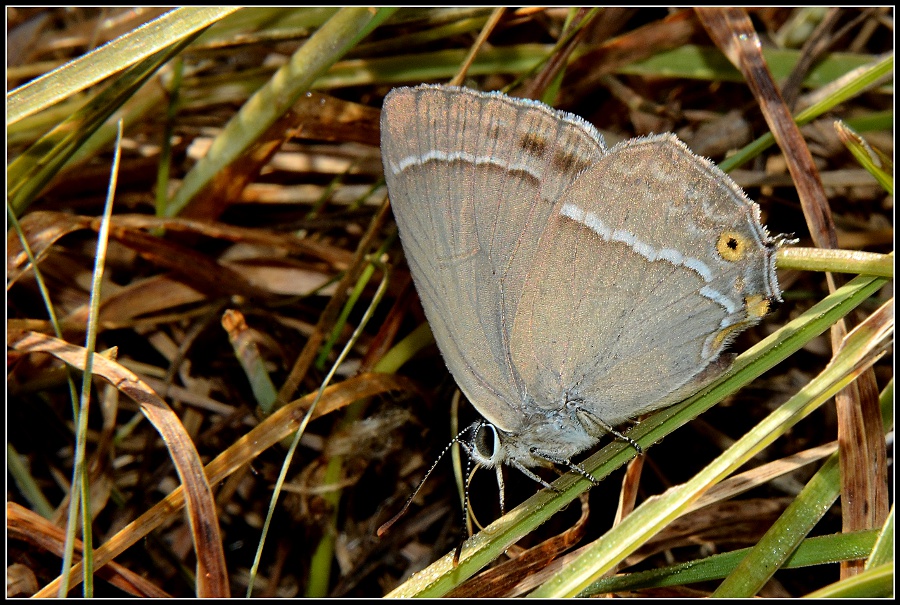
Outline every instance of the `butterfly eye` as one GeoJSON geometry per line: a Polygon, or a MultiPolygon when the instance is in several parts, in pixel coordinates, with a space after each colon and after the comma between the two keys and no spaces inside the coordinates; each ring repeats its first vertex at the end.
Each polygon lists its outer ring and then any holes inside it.
{"type": "Polygon", "coordinates": [[[502,462],[502,447],[498,430],[492,424],[486,423],[482,423],[476,428],[472,443],[472,454],[474,459],[480,464],[487,467],[493,467],[502,462]]]}

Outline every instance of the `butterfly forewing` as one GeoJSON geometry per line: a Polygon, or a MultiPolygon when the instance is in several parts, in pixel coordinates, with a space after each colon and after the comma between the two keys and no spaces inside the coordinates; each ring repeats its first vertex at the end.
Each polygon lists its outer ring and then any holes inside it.
{"type": "Polygon", "coordinates": [[[460,94],[463,89],[425,86],[395,89],[385,100],[382,121],[382,152],[388,186],[403,245],[425,312],[446,362],[464,393],[486,418],[502,428],[514,427],[521,411],[524,383],[512,364],[509,348],[510,332],[525,280],[543,231],[558,199],[577,176],[605,153],[601,137],[589,124],[572,115],[565,118],[544,105],[490,93],[460,94]]]}

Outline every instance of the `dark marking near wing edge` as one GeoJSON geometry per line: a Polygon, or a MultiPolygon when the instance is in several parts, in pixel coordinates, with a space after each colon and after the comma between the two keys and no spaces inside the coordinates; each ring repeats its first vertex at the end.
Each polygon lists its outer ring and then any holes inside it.
{"type": "Polygon", "coordinates": [[[551,159],[552,165],[555,170],[564,173],[577,174],[583,171],[593,164],[593,161],[582,157],[576,153],[570,153],[563,149],[558,149],[553,155],[551,159]]]}
{"type": "Polygon", "coordinates": [[[521,137],[518,143],[520,149],[533,156],[538,157],[543,157],[546,153],[549,143],[545,137],[535,133],[528,132],[521,137]]]}

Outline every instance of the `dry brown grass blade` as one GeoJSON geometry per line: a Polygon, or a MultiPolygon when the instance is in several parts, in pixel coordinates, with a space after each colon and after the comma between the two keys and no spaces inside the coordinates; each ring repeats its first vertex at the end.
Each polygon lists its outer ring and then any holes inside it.
{"type": "MultiPolygon", "coordinates": [[[[8,537],[26,542],[39,549],[62,557],[64,548],[65,535],[63,530],[42,517],[14,502],[7,502],[7,525],[8,537]]],[[[136,597],[155,598],[171,598],[171,595],[160,589],[156,585],[114,561],[97,571],[98,576],[102,577],[118,588],[136,597]]],[[[83,550],[83,541],[75,539],[75,557],[80,560],[83,550]]]]}
{"type": "MultiPolygon", "coordinates": [[[[354,257],[341,248],[323,243],[300,238],[293,234],[281,233],[269,230],[238,227],[220,223],[179,218],[160,218],[144,215],[132,215],[124,214],[112,217],[113,232],[119,235],[120,241],[126,244],[133,239],[135,243],[147,237],[146,231],[162,229],[169,233],[194,234],[227,241],[259,244],[279,247],[290,253],[305,254],[329,263],[337,270],[347,269],[354,257]],[[130,234],[138,232],[139,236],[131,239],[130,234]]],[[[38,260],[61,238],[68,234],[85,229],[97,229],[97,224],[93,218],[52,211],[32,211],[22,218],[20,224],[29,246],[38,260]]],[[[28,267],[27,260],[20,241],[14,231],[9,231],[7,243],[7,272],[8,284],[12,285],[28,267]]]]}
{"type": "Polygon", "coordinates": [[[122,214],[112,217],[112,224],[121,228],[148,230],[162,229],[169,233],[195,234],[227,241],[270,245],[282,248],[291,253],[309,255],[332,264],[339,270],[347,269],[353,259],[353,255],[342,248],[324,243],[301,238],[291,233],[283,233],[267,229],[238,227],[226,223],[178,218],[164,218],[141,215],[122,214]]]}
{"type": "MultiPolygon", "coordinates": [[[[785,158],[796,187],[813,240],[821,248],[837,248],[837,239],[833,219],[818,173],[809,150],[783,99],[762,55],[760,42],[746,12],[737,8],[697,8],[697,14],[713,40],[745,77],[785,158]]],[[[878,401],[878,388],[872,371],[868,371],[836,397],[839,421],[839,441],[841,445],[842,495],[844,530],[849,531],[879,527],[887,517],[888,507],[885,445],[878,401]]],[[[832,346],[836,349],[847,331],[842,322],[832,328],[832,346]]],[[[862,571],[862,562],[852,562],[841,566],[845,575],[862,571]]],[[[834,278],[828,275],[829,289],[835,290],[834,278]]]]}
{"type": "Polygon", "coordinates": [[[633,30],[602,44],[598,47],[587,52],[569,66],[568,70],[570,78],[577,83],[574,88],[566,91],[566,95],[575,98],[590,96],[593,90],[603,84],[604,77],[619,67],[651,56],[662,51],[678,47],[690,42],[700,28],[694,13],[689,10],[680,10],[663,19],[633,30]]]}
{"type": "Polygon", "coordinates": [[[458,72],[448,83],[452,85],[462,85],[466,78],[468,71],[475,59],[479,51],[486,42],[488,38],[500,21],[504,14],[505,8],[499,7],[494,9],[490,17],[482,29],[477,38],[471,47],[468,55],[462,63],[458,72]]]}
{"type": "MultiPolygon", "coordinates": [[[[551,57],[534,78],[519,91],[515,92],[525,98],[540,99],[556,77],[566,66],[569,58],[574,51],[583,41],[589,30],[589,24],[585,24],[551,57]]],[[[591,10],[586,8],[579,8],[576,15],[569,23],[569,27],[563,32],[561,37],[567,35],[571,28],[579,26],[591,10]]],[[[612,28],[621,25],[616,19],[610,19],[608,22],[612,28]]]]}
{"type": "Polygon", "coordinates": [[[639,455],[630,461],[626,467],[626,474],[623,480],[620,495],[619,502],[614,521],[614,525],[618,523],[634,510],[640,486],[640,480],[645,461],[645,457],[639,455]]]}
{"type": "MultiPolygon", "coordinates": [[[[888,465],[883,421],[879,405],[879,396],[873,370],[869,368],[861,373],[855,382],[836,396],[838,416],[838,440],[840,447],[842,521],[844,532],[878,528],[883,526],[889,514],[888,465]]],[[[894,299],[892,298],[843,338],[836,352],[857,333],[864,330],[880,334],[883,339],[893,332],[894,322],[894,299]]],[[[841,562],[841,579],[861,573],[865,568],[866,560],[860,560],[841,562]]],[[[832,340],[837,339],[836,330],[832,330],[832,340]]]]}
{"type": "MultiPolygon", "coordinates": [[[[202,463],[191,439],[178,417],[157,394],[134,374],[122,366],[98,354],[93,354],[93,373],[104,378],[139,404],[143,413],[162,436],[187,494],[186,504],[197,557],[197,595],[209,597],[229,595],[228,576],[212,491],[204,473],[202,463]]],[[[28,332],[9,335],[8,346],[21,353],[48,353],[76,368],[83,370],[86,362],[86,352],[84,348],[39,333],[28,332]]],[[[73,569],[72,579],[78,577],[73,569]]]]}
{"type": "Polygon", "coordinates": [[[680,517],[651,539],[641,548],[626,558],[623,567],[631,567],[655,553],[675,548],[707,543],[723,546],[743,546],[755,544],[768,528],[772,525],[791,502],[791,497],[782,498],[761,498],[719,502],[680,517]]]}
{"type": "MultiPolygon", "coordinates": [[[[312,393],[281,408],[219,455],[205,467],[206,478],[215,485],[254,459],[262,452],[297,430],[308,407],[316,397],[317,393],[312,393]]],[[[114,536],[94,551],[95,567],[100,568],[177,513],[186,502],[182,488],[178,487],[164,499],[123,528],[114,536]]],[[[360,399],[395,390],[416,391],[416,386],[409,380],[398,376],[383,374],[363,374],[329,387],[324,392],[311,420],[332,412],[360,399]]],[[[41,590],[36,596],[50,597],[57,593],[59,577],[41,590]]],[[[73,579],[80,571],[80,564],[73,567],[73,579]]]]}
{"type": "MultiPolygon", "coordinates": [[[[142,256],[170,269],[171,273],[136,282],[105,296],[101,306],[100,324],[106,329],[134,325],[135,318],[154,313],[178,312],[184,305],[201,302],[209,296],[223,296],[239,292],[259,298],[283,293],[264,284],[266,266],[254,265],[245,267],[220,262],[181,243],[158,237],[147,232],[152,229],[165,229],[168,234],[185,234],[190,243],[192,234],[306,255],[326,261],[325,272],[308,270],[301,267],[287,267],[283,269],[293,288],[300,288],[308,282],[314,284],[304,291],[313,291],[315,284],[326,283],[332,273],[348,268],[353,257],[344,250],[321,243],[305,241],[294,235],[255,229],[232,227],[223,224],[179,219],[160,219],[146,216],[124,215],[112,219],[112,232],[117,241],[139,252],[142,256]]],[[[36,258],[41,258],[65,236],[82,230],[98,228],[99,223],[89,218],[58,212],[37,211],[26,215],[21,222],[26,241],[36,258]]],[[[18,237],[11,231],[8,240],[7,272],[10,286],[31,270],[18,237]]],[[[85,325],[81,315],[65,319],[63,328],[82,331],[85,325]]],[[[26,325],[11,319],[10,327],[50,332],[50,324],[26,325]]]]}
{"type": "MultiPolygon", "coordinates": [[[[137,324],[141,321],[136,319],[170,311],[184,317],[183,309],[185,305],[201,303],[208,299],[204,294],[183,281],[178,281],[171,273],[152,277],[130,285],[104,299],[100,307],[100,325],[105,329],[137,324]]],[[[151,319],[156,323],[160,319],[157,315],[151,319]]],[[[81,323],[81,330],[86,327],[81,323]]]]}
{"type": "Polygon", "coordinates": [[[292,396],[314,360],[324,339],[336,320],[347,298],[351,286],[356,281],[366,265],[365,257],[380,234],[382,228],[390,213],[390,204],[386,201],[373,218],[366,233],[360,241],[355,254],[353,262],[338,284],[336,293],[329,301],[321,315],[314,332],[310,336],[279,392],[279,399],[288,400],[292,396]]]}
{"type": "Polygon", "coordinates": [[[292,109],[302,126],[296,135],[300,138],[324,141],[351,142],[378,147],[380,138],[380,110],[367,105],[352,102],[316,92],[309,92],[296,102],[292,109]]]}
{"type": "Polygon", "coordinates": [[[727,500],[804,466],[831,455],[837,448],[837,442],[832,442],[760,466],[729,478],[723,481],[705,493],[686,510],[692,512],[716,502],[727,500]]]}
{"type": "Polygon", "coordinates": [[[581,505],[581,516],[572,527],[523,552],[518,556],[472,578],[444,596],[452,598],[499,598],[519,596],[536,586],[544,576],[541,572],[550,565],[563,553],[579,542],[585,534],[589,512],[588,495],[583,493],[580,497],[581,505]]]}
{"type": "MultiPolygon", "coordinates": [[[[881,527],[887,518],[889,510],[886,442],[883,437],[884,429],[878,401],[878,389],[872,368],[860,373],[858,379],[835,397],[838,416],[838,440],[841,452],[840,458],[842,486],[841,494],[843,530],[847,532],[881,527]]],[[[854,575],[863,571],[865,564],[863,560],[841,562],[842,577],[854,575]]],[[[832,332],[833,339],[838,328],[840,324],[832,332]]]]}
{"type": "Polygon", "coordinates": [[[395,344],[403,321],[408,316],[411,306],[415,304],[413,287],[411,277],[407,274],[404,281],[399,281],[397,290],[401,293],[397,298],[371,343],[368,350],[360,362],[360,372],[372,371],[375,366],[395,344]]]}
{"type": "Polygon", "coordinates": [[[181,278],[185,279],[192,286],[213,296],[231,296],[237,294],[254,298],[264,298],[268,295],[251,284],[235,271],[217,262],[206,255],[186,246],[138,231],[122,229],[113,222],[110,228],[110,236],[120,243],[134,250],[147,260],[161,267],[165,267],[181,278]]]}
{"type": "Polygon", "coordinates": [[[831,8],[824,19],[820,22],[810,37],[806,41],[801,50],[799,60],[792,70],[790,75],[781,87],[781,94],[788,108],[793,108],[801,89],[802,82],[815,62],[827,50],[831,37],[831,32],[841,14],[840,10],[836,8],[831,8]]]}
{"type": "Polygon", "coordinates": [[[261,171],[286,142],[298,137],[315,138],[318,133],[329,133],[323,139],[333,139],[341,135],[332,123],[345,123],[349,125],[344,130],[356,132],[353,137],[342,137],[342,141],[355,140],[368,145],[377,145],[379,130],[373,126],[378,123],[380,113],[376,109],[319,94],[309,94],[302,97],[285,113],[276,120],[238,159],[219,172],[204,190],[197,194],[181,215],[187,218],[200,217],[207,219],[216,219],[233,203],[239,199],[246,186],[256,181],[261,171]]]}
{"type": "MultiPolygon", "coordinates": [[[[101,304],[98,325],[101,330],[117,329],[145,325],[155,325],[184,319],[209,312],[206,307],[191,311],[183,311],[184,305],[201,303],[207,299],[205,295],[182,282],[177,281],[170,275],[158,275],[138,282],[104,298],[101,304]],[[160,314],[172,309],[170,314],[160,314]]],[[[49,334],[53,332],[53,326],[49,320],[19,319],[9,319],[6,325],[10,331],[33,331],[49,334]]],[[[83,334],[87,328],[82,308],[59,321],[63,333],[83,334]]]]}
{"type": "MultiPolygon", "coordinates": [[[[92,219],[85,217],[75,217],[71,215],[57,212],[34,211],[23,217],[20,222],[21,229],[35,259],[39,262],[43,255],[61,238],[70,233],[84,229],[89,228],[92,219]]],[[[7,288],[11,287],[30,266],[21,241],[14,230],[10,229],[7,236],[7,288]]]]}
{"type": "Polygon", "coordinates": [[[762,55],[760,41],[746,12],[737,8],[699,8],[695,11],[715,43],[744,76],[779,146],[783,150],[790,172],[794,179],[812,237],[817,246],[825,248],[836,248],[837,243],[833,219],[818,173],[808,148],[786,105],[762,55]]]}

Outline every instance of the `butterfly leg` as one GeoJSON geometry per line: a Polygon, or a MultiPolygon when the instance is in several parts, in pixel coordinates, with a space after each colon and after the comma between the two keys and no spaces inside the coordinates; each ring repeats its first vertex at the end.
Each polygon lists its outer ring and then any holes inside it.
{"type": "MultiPolygon", "coordinates": [[[[530,451],[532,455],[549,461],[562,466],[565,466],[577,472],[593,484],[598,485],[599,481],[590,473],[580,465],[571,461],[570,459],[557,457],[547,452],[541,451],[536,448],[531,448],[530,451]]],[[[548,485],[545,482],[541,481],[544,485],[548,485]]],[[[558,491],[550,486],[554,491],[558,491]]]]}
{"type": "Polygon", "coordinates": [[[594,413],[583,407],[577,402],[569,402],[574,403],[576,414],[584,426],[600,427],[605,432],[611,434],[620,440],[628,443],[637,451],[638,455],[643,455],[643,448],[633,439],[617,430],[594,413]]]}
{"type": "MultiPolygon", "coordinates": [[[[516,468],[533,480],[554,492],[559,492],[559,490],[544,480],[536,474],[516,460],[511,458],[508,463],[516,468]]],[[[540,453],[537,453],[538,456],[550,460],[540,453]]]]}

